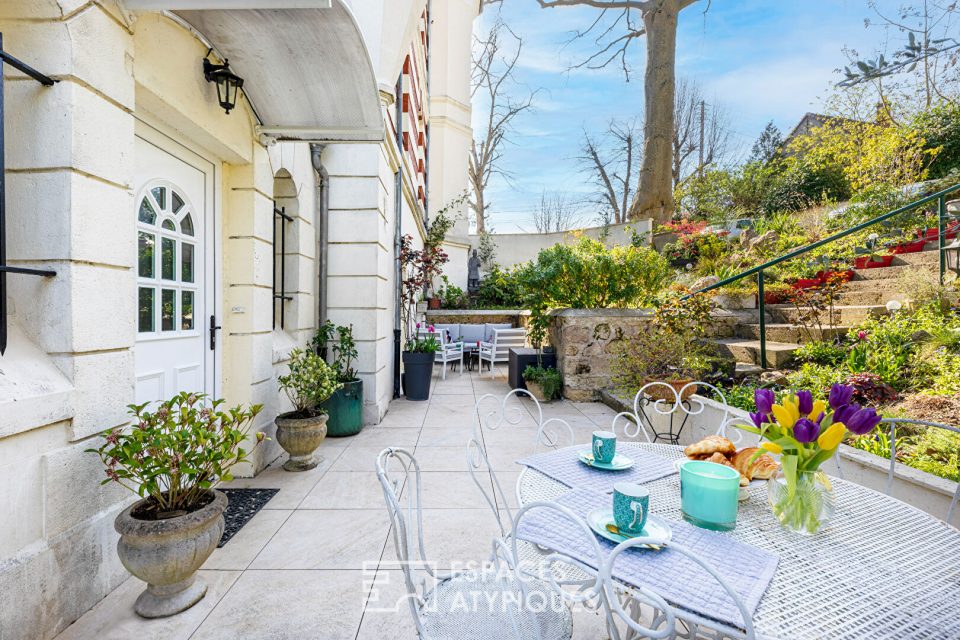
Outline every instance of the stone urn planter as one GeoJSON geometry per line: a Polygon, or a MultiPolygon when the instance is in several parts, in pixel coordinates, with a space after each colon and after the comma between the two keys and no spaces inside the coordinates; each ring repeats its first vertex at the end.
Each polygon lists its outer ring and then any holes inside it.
{"type": "Polygon", "coordinates": [[[544,393],[542,385],[538,382],[527,380],[525,380],[525,384],[528,391],[541,403],[550,403],[553,397],[549,398],[544,393]]]}
{"type": "Polygon", "coordinates": [[[156,618],[170,616],[188,609],[201,600],[207,592],[207,584],[195,574],[219,543],[225,527],[223,514],[228,502],[226,495],[217,491],[206,491],[207,503],[198,510],[166,519],[143,519],[137,517],[148,504],[148,500],[140,500],[119,514],[115,521],[115,529],[121,535],[117,547],[119,557],[123,565],[131,574],[147,583],[147,588],[137,599],[134,609],[137,614],[146,618],[156,618]]]}
{"type": "Polygon", "coordinates": [[[281,414],[276,419],[276,440],[290,456],[283,466],[284,470],[292,472],[306,471],[317,467],[321,459],[314,454],[327,435],[327,426],[328,414],[322,414],[310,417],[300,417],[293,413],[281,414]]]}

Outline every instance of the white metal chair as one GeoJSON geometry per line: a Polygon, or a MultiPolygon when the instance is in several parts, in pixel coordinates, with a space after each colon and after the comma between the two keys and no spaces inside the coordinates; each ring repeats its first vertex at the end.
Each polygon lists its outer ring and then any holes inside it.
{"type": "Polygon", "coordinates": [[[492,341],[488,342],[484,341],[479,344],[478,357],[481,369],[484,362],[488,363],[490,369],[491,377],[494,377],[494,363],[507,362],[509,358],[509,352],[511,348],[521,348],[526,345],[527,333],[525,329],[519,329],[493,329],[492,341]]]}
{"type": "MultiPolygon", "coordinates": [[[[886,418],[881,421],[881,425],[888,425],[889,429],[885,435],[889,439],[890,453],[890,459],[888,468],[887,479],[884,490],[887,495],[891,494],[895,475],[897,446],[896,437],[896,429],[898,425],[911,425],[941,429],[950,432],[960,434],[960,428],[940,423],[902,418],[886,418]]],[[[958,483],[944,520],[949,524],[953,524],[954,515],[958,512],[956,508],[960,497],[960,483],[958,483]]],[[[839,468],[839,455],[835,456],[839,468]]],[[[953,526],[960,526],[960,520],[958,524],[953,526]]]]}
{"type": "Polygon", "coordinates": [[[551,640],[572,637],[572,617],[567,607],[553,606],[535,609],[526,605],[531,602],[555,603],[549,585],[539,580],[520,581],[516,578],[512,555],[504,543],[493,540],[494,557],[502,561],[479,569],[457,572],[440,572],[429,562],[424,545],[421,478],[420,467],[413,455],[404,449],[386,448],[377,457],[376,469],[392,524],[391,531],[407,594],[406,598],[420,638],[434,640],[497,640],[501,638],[515,638],[519,640],[551,640]]]}
{"type": "Polygon", "coordinates": [[[752,640],[756,637],[752,618],[743,601],[720,574],[707,562],[688,549],[671,541],[650,537],[638,537],[622,542],[613,549],[600,570],[600,576],[612,616],[626,626],[626,634],[622,637],[616,624],[609,625],[612,639],[641,637],[648,638],[699,638],[703,637],[724,638],[734,637],[752,640]],[[628,587],[614,580],[613,575],[616,562],[621,555],[631,548],[650,544],[661,546],[660,554],[666,550],[683,555],[701,568],[722,586],[737,607],[744,622],[743,631],[727,628],[722,630],[717,629],[718,622],[708,620],[692,612],[675,610],[658,594],[646,587],[628,587]],[[642,605],[650,606],[653,611],[648,628],[642,622],[642,605]],[[683,629],[677,629],[677,621],[682,623],[683,629]]]}
{"type": "Polygon", "coordinates": [[[530,412],[538,425],[534,438],[532,454],[538,453],[542,447],[554,449],[563,446],[572,446],[575,442],[575,434],[571,426],[561,418],[550,418],[545,420],[541,405],[534,396],[524,389],[513,389],[501,399],[493,394],[484,394],[475,405],[476,422],[470,439],[467,444],[468,469],[474,482],[491,508],[503,536],[508,535],[510,523],[504,522],[501,513],[505,510],[509,521],[513,518],[509,501],[489,461],[484,431],[495,431],[505,425],[518,425],[529,412],[521,403],[521,398],[528,397],[534,404],[535,411],[530,412]],[[510,400],[517,401],[511,405],[510,400]]]}
{"type": "Polygon", "coordinates": [[[463,366],[464,346],[462,341],[454,341],[443,332],[437,332],[421,331],[418,336],[422,339],[433,336],[439,340],[440,347],[435,354],[435,363],[441,363],[441,378],[445,380],[447,365],[451,363],[457,363],[459,372],[462,376],[463,370],[463,366]]]}
{"type": "MultiPolygon", "coordinates": [[[[617,428],[622,425],[622,434],[628,438],[635,439],[642,435],[648,444],[654,442],[657,438],[651,438],[648,428],[653,429],[650,421],[658,416],[668,416],[671,420],[676,413],[684,414],[684,421],[690,416],[701,414],[707,405],[694,395],[684,399],[685,392],[692,387],[711,390],[718,395],[724,410],[721,426],[721,432],[730,421],[730,408],[722,391],[713,385],[702,381],[691,382],[678,389],[664,382],[654,382],[646,383],[635,394],[631,411],[625,411],[618,414],[612,419],[611,430],[618,434],[617,428]],[[647,394],[651,389],[660,394],[673,397],[667,400],[652,398],[647,394]],[[642,410],[645,403],[648,411],[642,410]]],[[[735,442],[739,442],[741,435],[737,435],[735,442]]]]}

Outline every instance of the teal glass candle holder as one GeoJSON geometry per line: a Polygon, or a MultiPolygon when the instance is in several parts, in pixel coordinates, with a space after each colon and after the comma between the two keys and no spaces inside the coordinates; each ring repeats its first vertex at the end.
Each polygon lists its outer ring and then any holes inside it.
{"type": "Polygon", "coordinates": [[[683,518],[698,527],[720,531],[728,531],[735,528],[737,515],[740,475],[738,471],[733,468],[710,462],[689,460],[680,464],[681,506],[683,518]]]}

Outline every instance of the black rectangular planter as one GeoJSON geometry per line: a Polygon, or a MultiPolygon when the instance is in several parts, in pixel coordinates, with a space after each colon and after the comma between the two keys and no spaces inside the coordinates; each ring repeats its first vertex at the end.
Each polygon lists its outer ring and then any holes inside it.
{"type": "MultiPolygon", "coordinates": [[[[515,348],[509,350],[509,358],[508,381],[512,389],[527,389],[523,376],[523,372],[527,366],[537,366],[537,350],[532,348],[515,348]]],[[[542,358],[542,365],[546,368],[556,368],[556,353],[551,349],[543,351],[542,358]]]]}

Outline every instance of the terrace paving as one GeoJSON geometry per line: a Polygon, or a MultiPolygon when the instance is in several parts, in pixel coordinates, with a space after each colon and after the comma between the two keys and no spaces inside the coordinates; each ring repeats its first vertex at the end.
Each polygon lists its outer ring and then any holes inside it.
{"type": "MultiPolygon", "coordinates": [[[[475,421],[474,402],[486,393],[501,397],[509,391],[505,368],[497,368],[493,379],[488,372],[448,373],[445,381],[435,375],[432,395],[428,402],[393,401],[384,420],[351,438],[327,439],[319,449],[325,461],[310,472],[290,473],[281,470],[282,457],[255,478],[234,480],[227,487],[280,488],[279,493],[224,547],[215,551],[200,572],[210,586],[206,597],[191,609],[171,618],[148,620],[137,617],[132,606],[145,584],[132,577],[59,635],[58,640],[182,640],[260,639],[383,640],[416,638],[415,626],[405,600],[395,610],[383,611],[384,603],[395,604],[403,594],[402,574],[391,561],[395,557],[384,499],[374,471],[377,454],[388,445],[413,450],[422,468],[427,555],[442,565],[486,560],[497,529],[494,518],[466,471],[466,445],[475,421]]],[[[509,425],[485,438],[491,460],[505,489],[514,487],[520,469],[512,461],[533,450],[536,421],[526,415],[519,425],[509,425]]],[[[558,401],[544,407],[548,417],[562,417],[572,425],[579,441],[587,441],[593,429],[608,427],[616,412],[602,404],[558,401]]],[[[595,640],[607,637],[602,619],[592,612],[575,612],[575,638],[595,640]]]]}

